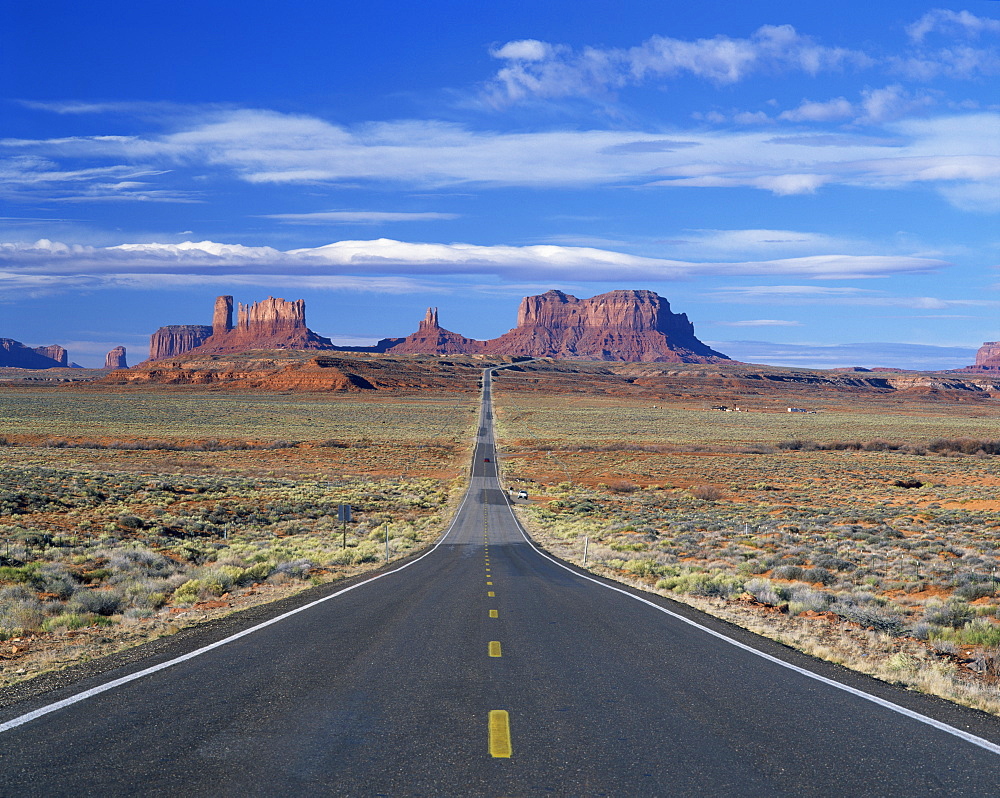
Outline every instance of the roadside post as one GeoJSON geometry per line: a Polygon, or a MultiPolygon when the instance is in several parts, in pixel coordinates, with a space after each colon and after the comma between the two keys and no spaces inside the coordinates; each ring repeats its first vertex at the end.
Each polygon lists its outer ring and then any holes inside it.
{"type": "Polygon", "coordinates": [[[589,536],[585,536],[585,541],[583,557],[583,567],[587,567],[587,562],[589,543],[589,536]]]}
{"type": "Polygon", "coordinates": [[[342,525],[342,531],[343,537],[342,548],[346,549],[346,524],[352,521],[351,512],[351,505],[342,503],[338,505],[338,520],[342,525]]]}
{"type": "Polygon", "coordinates": [[[386,563],[390,562],[389,561],[389,525],[387,521],[385,524],[385,555],[386,563]]]}

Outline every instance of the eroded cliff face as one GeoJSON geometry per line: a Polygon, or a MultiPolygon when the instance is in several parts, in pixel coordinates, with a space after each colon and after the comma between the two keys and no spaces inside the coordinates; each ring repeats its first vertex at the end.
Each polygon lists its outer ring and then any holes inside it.
{"type": "Polygon", "coordinates": [[[559,291],[552,291],[522,300],[518,316],[518,326],[504,335],[486,342],[485,352],[497,355],[551,357],[595,360],[641,362],[712,362],[730,359],[699,341],[686,315],[673,313],[667,300],[651,291],[637,290],[620,290],[599,295],[589,299],[580,299],[559,291]]]}
{"type": "Polygon", "coordinates": [[[0,338],[0,366],[33,369],[41,369],[65,367],[69,364],[66,350],[62,347],[57,345],[44,347],[31,348],[16,340],[7,338],[0,338]]]}
{"type": "Polygon", "coordinates": [[[238,306],[238,321],[233,325],[233,296],[218,296],[214,303],[212,325],[173,325],[160,328],[151,338],[150,361],[158,361],[176,357],[197,349],[199,353],[229,353],[260,349],[335,349],[331,341],[316,334],[305,326],[305,300],[291,301],[270,297],[261,302],[238,306]]]}
{"type": "Polygon", "coordinates": [[[213,328],[213,334],[200,345],[198,353],[229,353],[260,349],[328,350],[335,348],[332,342],[308,329],[305,320],[305,300],[288,301],[281,298],[268,297],[265,301],[238,306],[238,318],[235,326],[231,326],[231,304],[220,303],[222,299],[231,301],[232,297],[220,297],[216,302],[213,328]]]}
{"type": "Polygon", "coordinates": [[[58,366],[64,367],[68,367],[68,351],[61,346],[57,345],[51,345],[49,346],[38,347],[32,350],[43,356],[54,360],[58,366]]]}
{"type": "Polygon", "coordinates": [[[1000,342],[985,342],[977,352],[975,365],[966,368],[966,370],[984,372],[1000,372],[1000,342]]]}
{"type": "Polygon", "coordinates": [[[126,358],[126,349],[122,346],[118,346],[107,353],[104,369],[123,369],[128,368],[126,358]]]}
{"type": "Polygon", "coordinates": [[[169,325],[158,329],[151,337],[149,360],[156,361],[178,356],[197,348],[211,336],[213,328],[207,325],[169,325]]]}

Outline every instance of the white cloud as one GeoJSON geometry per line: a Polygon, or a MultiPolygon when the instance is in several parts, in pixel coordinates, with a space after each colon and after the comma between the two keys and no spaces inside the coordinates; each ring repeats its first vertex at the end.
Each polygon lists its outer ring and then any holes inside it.
{"type": "Polygon", "coordinates": [[[867,66],[872,60],[861,52],[819,45],[810,37],[800,34],[790,25],[764,25],[745,39],[721,35],[708,39],[684,40],[655,35],[636,47],[603,49],[589,46],[577,52],[569,47],[532,40],[516,41],[492,50],[491,54],[508,62],[483,89],[487,102],[497,106],[532,98],[580,97],[598,96],[624,87],[689,75],[722,85],[735,83],[761,71],[798,71],[813,75],[849,65],[867,66]]]}
{"type": "Polygon", "coordinates": [[[459,218],[457,214],[451,213],[429,212],[390,212],[368,211],[329,211],[325,212],[273,214],[264,215],[260,218],[268,218],[291,224],[379,224],[410,221],[429,221],[452,220],[459,218]]]}
{"type": "Polygon", "coordinates": [[[495,58],[506,60],[523,61],[538,61],[553,56],[553,48],[550,44],[533,39],[527,39],[509,42],[498,48],[490,50],[490,54],[495,58]]]}
{"type": "MultiPolygon", "coordinates": [[[[9,186],[54,198],[127,197],[131,199],[189,201],[199,198],[196,192],[152,187],[157,179],[176,180],[172,169],[183,167],[226,173],[253,184],[399,184],[430,189],[468,185],[543,187],[614,185],[689,187],[752,187],[785,196],[813,193],[830,184],[900,189],[917,182],[934,182],[947,198],[960,195],[955,188],[993,181],[996,170],[991,160],[1000,157],[1000,114],[983,112],[885,123],[891,139],[843,132],[835,136],[779,136],[754,130],[702,131],[665,137],[662,132],[615,130],[558,130],[518,133],[475,131],[453,123],[412,121],[375,123],[348,129],[319,119],[252,110],[215,112],[178,132],[144,138],[112,136],[33,141],[2,141],[0,151],[15,152],[9,186]],[[87,168],[69,170],[56,162],[68,156],[89,161],[87,168]],[[136,166],[93,166],[93,161],[140,159],[136,166]]],[[[855,108],[863,120],[884,120],[924,101],[891,86],[867,92],[855,108]]]]}
{"type": "Polygon", "coordinates": [[[837,121],[850,118],[855,115],[855,109],[853,104],[843,97],[839,97],[825,102],[804,101],[798,108],[780,113],[779,118],[790,121],[799,121],[820,122],[837,121]]]}
{"type": "Polygon", "coordinates": [[[975,38],[984,33],[1000,34],[1000,20],[986,17],[979,17],[965,10],[958,12],[946,9],[932,9],[906,28],[907,33],[913,42],[921,43],[930,33],[935,32],[952,35],[962,35],[975,38]]]}
{"type": "Polygon", "coordinates": [[[877,277],[928,272],[947,266],[945,261],[901,256],[859,255],[828,255],[740,262],[697,262],[637,256],[605,249],[549,245],[526,246],[414,243],[385,239],[365,241],[349,240],[314,248],[281,251],[268,247],[252,247],[206,241],[175,244],[140,243],[103,247],[72,245],[43,240],[30,244],[0,244],[0,288],[38,293],[101,288],[164,288],[225,283],[240,285],[284,285],[322,289],[397,292],[428,290],[430,284],[420,278],[432,276],[468,277],[499,277],[506,280],[551,280],[560,282],[681,280],[703,275],[761,276],[786,275],[804,279],[835,279],[877,277]]]}

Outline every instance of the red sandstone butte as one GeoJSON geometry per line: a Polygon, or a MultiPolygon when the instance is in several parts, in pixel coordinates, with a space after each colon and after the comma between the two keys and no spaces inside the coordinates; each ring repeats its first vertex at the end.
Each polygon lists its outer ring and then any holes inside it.
{"type": "Polygon", "coordinates": [[[485,342],[465,337],[441,327],[438,322],[438,308],[428,308],[424,319],[419,323],[417,331],[405,338],[397,339],[384,339],[380,343],[380,348],[391,349],[393,354],[477,354],[484,351],[485,342]]]}
{"type": "Polygon", "coordinates": [[[965,371],[992,372],[1000,371],[1000,342],[986,342],[977,350],[975,365],[966,367],[965,371]]]}
{"type": "Polygon", "coordinates": [[[218,296],[214,305],[212,325],[174,325],[162,327],[153,334],[150,345],[150,361],[168,359],[197,349],[199,353],[230,353],[258,349],[326,350],[335,348],[330,340],[322,337],[308,329],[305,322],[305,300],[288,301],[271,297],[261,302],[238,306],[238,319],[235,327],[232,320],[233,296],[218,296]]]}
{"type": "Polygon", "coordinates": [[[313,332],[305,325],[305,300],[288,301],[280,298],[269,297],[264,301],[247,305],[240,304],[238,308],[238,318],[235,326],[231,326],[231,297],[219,297],[216,302],[213,324],[213,334],[198,347],[198,353],[230,353],[258,349],[329,350],[336,348],[331,341],[313,332]]]}
{"type": "Polygon", "coordinates": [[[126,358],[126,349],[122,346],[118,346],[108,352],[107,354],[104,368],[109,369],[123,369],[128,368],[126,358]]]}
{"type": "Polygon", "coordinates": [[[150,338],[150,351],[149,360],[154,361],[175,357],[197,348],[212,335],[212,327],[205,325],[170,325],[159,328],[150,338]]]}

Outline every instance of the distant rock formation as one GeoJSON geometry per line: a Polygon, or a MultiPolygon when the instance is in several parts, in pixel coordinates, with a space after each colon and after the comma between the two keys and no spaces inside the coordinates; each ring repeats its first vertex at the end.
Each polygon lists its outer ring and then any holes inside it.
{"type": "Polygon", "coordinates": [[[316,334],[305,325],[305,300],[289,301],[269,296],[266,300],[248,305],[239,304],[237,324],[231,325],[231,309],[232,297],[219,297],[216,301],[213,323],[213,334],[198,347],[198,353],[229,353],[257,349],[331,350],[336,348],[330,340],[316,334]]]}
{"type": "Polygon", "coordinates": [[[270,297],[261,302],[248,305],[239,304],[237,324],[233,325],[233,296],[218,296],[214,304],[212,325],[173,325],[159,328],[151,338],[149,361],[155,361],[175,357],[197,349],[199,353],[230,353],[258,349],[328,350],[336,349],[330,340],[317,335],[306,327],[304,300],[291,301],[270,297]]]}
{"type": "Polygon", "coordinates": [[[684,314],[673,313],[667,300],[651,291],[637,290],[614,291],[588,299],[582,299],[554,290],[544,294],[523,299],[519,311],[517,327],[495,339],[480,341],[464,337],[439,327],[436,308],[429,309],[417,332],[403,339],[383,339],[374,350],[402,354],[487,354],[505,356],[527,356],[612,361],[701,363],[728,360],[727,356],[710,348],[695,337],[693,326],[684,314]]]}
{"type": "Polygon", "coordinates": [[[375,347],[376,351],[391,351],[395,354],[477,354],[484,351],[485,342],[468,338],[443,328],[438,323],[438,308],[428,308],[424,319],[419,323],[417,331],[406,338],[384,339],[375,347]]]}
{"type": "Polygon", "coordinates": [[[692,363],[724,361],[730,359],[699,341],[686,315],[673,313],[667,300],[650,290],[618,290],[583,300],[556,290],[521,300],[517,327],[496,339],[481,342],[440,327],[437,308],[429,308],[417,331],[404,338],[386,338],[371,347],[338,347],[306,326],[304,300],[291,301],[270,297],[261,302],[238,306],[237,323],[232,325],[233,297],[220,295],[215,301],[212,326],[192,325],[162,327],[151,338],[150,360],[162,360],[196,350],[198,354],[227,354],[251,350],[283,349],[300,350],[330,350],[377,353],[450,355],[463,354],[548,357],[587,360],[692,363]]]}
{"type": "Polygon", "coordinates": [[[49,346],[37,347],[33,350],[42,356],[47,357],[55,361],[60,367],[68,367],[68,354],[66,349],[58,345],[51,345],[49,346]]]}
{"type": "Polygon", "coordinates": [[[64,367],[68,366],[67,352],[63,347],[54,345],[45,347],[31,348],[16,340],[7,338],[0,338],[0,366],[33,369],[42,369],[64,367]]]}
{"type": "Polygon", "coordinates": [[[214,308],[212,327],[212,335],[220,335],[227,333],[233,329],[232,319],[233,303],[233,296],[217,296],[214,308]]]}
{"type": "Polygon", "coordinates": [[[986,342],[981,346],[977,352],[975,365],[968,367],[964,370],[982,372],[995,372],[1000,371],[1000,342],[986,342]]]}
{"type": "Polygon", "coordinates": [[[128,368],[126,360],[126,349],[122,346],[118,346],[107,353],[104,369],[124,369],[128,368]]]}
{"type": "Polygon", "coordinates": [[[593,360],[638,362],[679,362],[698,363],[728,360],[727,356],[710,348],[695,337],[693,327],[686,315],[673,313],[667,300],[649,290],[617,290],[585,300],[554,290],[538,296],[526,297],[520,305],[517,327],[504,335],[487,342],[486,353],[516,356],[524,355],[593,360]]]}
{"type": "Polygon", "coordinates": [[[156,361],[178,356],[199,347],[203,343],[213,334],[213,327],[205,325],[170,325],[159,328],[151,337],[149,360],[156,361]]]}

